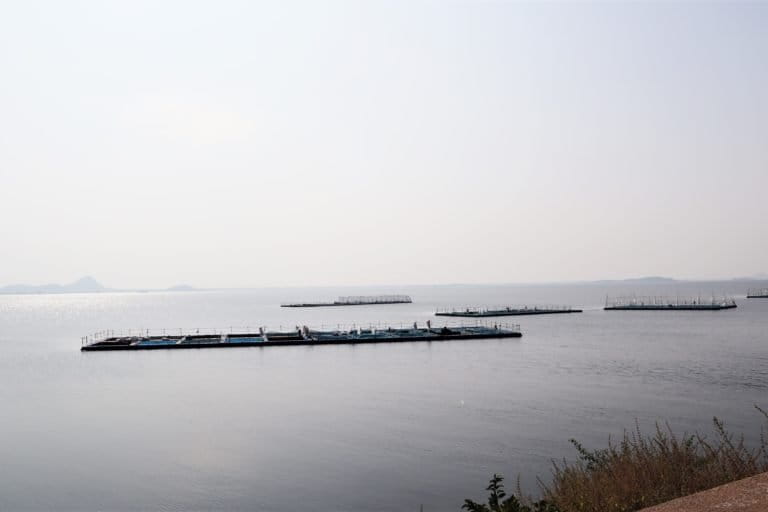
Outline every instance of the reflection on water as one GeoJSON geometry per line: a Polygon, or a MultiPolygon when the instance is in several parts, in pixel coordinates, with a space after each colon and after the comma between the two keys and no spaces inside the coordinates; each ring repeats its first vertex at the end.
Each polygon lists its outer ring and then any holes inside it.
{"type": "MultiPolygon", "coordinates": [[[[465,497],[476,496],[492,472],[523,476],[523,483],[533,486],[535,474],[547,476],[551,459],[574,455],[566,440],[574,437],[596,447],[638,420],[643,427],[663,419],[679,430],[708,429],[713,414],[728,420],[730,427],[753,435],[760,418],[750,408],[764,401],[768,384],[768,301],[739,300],[739,309],[719,312],[604,312],[599,308],[606,294],[627,293],[618,286],[570,286],[406,287],[395,289],[285,289],[213,292],[26,296],[0,296],[0,510],[173,510],[206,509],[297,510],[375,510],[457,510],[465,497]],[[79,353],[79,337],[100,329],[220,327],[254,325],[278,326],[426,321],[437,307],[508,304],[569,304],[586,308],[583,314],[519,318],[523,339],[357,346],[296,347],[102,353],[79,353]],[[370,293],[409,293],[414,304],[305,310],[278,308],[279,302],[370,293]]],[[[744,293],[732,283],[692,284],[642,291],[646,294],[680,294],[711,290],[744,293]]]]}

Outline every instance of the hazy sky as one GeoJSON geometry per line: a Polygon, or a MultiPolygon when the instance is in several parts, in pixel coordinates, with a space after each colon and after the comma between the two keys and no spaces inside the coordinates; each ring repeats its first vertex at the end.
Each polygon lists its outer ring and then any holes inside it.
{"type": "Polygon", "coordinates": [[[372,2],[7,1],[0,4],[0,284],[66,282],[88,273],[115,287],[161,287],[183,282],[199,286],[229,286],[553,281],[657,275],[691,278],[727,277],[768,271],[768,3],[654,3],[372,2]]]}

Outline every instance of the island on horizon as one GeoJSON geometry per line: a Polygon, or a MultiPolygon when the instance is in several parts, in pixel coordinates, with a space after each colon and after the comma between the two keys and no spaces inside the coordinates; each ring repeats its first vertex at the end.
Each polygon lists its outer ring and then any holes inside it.
{"type": "Polygon", "coordinates": [[[169,287],[165,289],[149,290],[139,289],[118,289],[106,287],[101,283],[91,276],[85,276],[71,283],[65,284],[50,283],[41,285],[16,284],[0,287],[0,294],[56,294],[79,293],[123,292],[158,291],[184,292],[200,290],[187,284],[180,284],[169,287]]]}

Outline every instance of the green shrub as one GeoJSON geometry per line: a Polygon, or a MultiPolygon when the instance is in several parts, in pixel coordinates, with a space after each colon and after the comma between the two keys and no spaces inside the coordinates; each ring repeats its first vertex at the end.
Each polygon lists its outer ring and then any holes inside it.
{"type": "Polygon", "coordinates": [[[513,494],[507,497],[503,484],[503,477],[494,473],[486,490],[489,491],[488,504],[482,504],[466,499],[462,509],[472,512],[559,512],[556,506],[543,500],[529,506],[521,503],[513,494]]]}

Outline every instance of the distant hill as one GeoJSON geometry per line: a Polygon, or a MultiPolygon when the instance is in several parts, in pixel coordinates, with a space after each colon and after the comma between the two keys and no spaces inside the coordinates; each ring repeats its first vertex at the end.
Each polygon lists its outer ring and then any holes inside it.
{"type": "Polygon", "coordinates": [[[186,284],[179,284],[163,290],[135,289],[120,289],[108,288],[104,286],[92,277],[85,276],[72,283],[62,285],[58,284],[31,285],[27,284],[18,284],[0,287],[0,294],[53,294],[76,293],[90,293],[114,291],[133,292],[164,291],[181,292],[198,291],[198,289],[186,284]]]}
{"type": "Polygon", "coordinates": [[[768,274],[764,273],[758,273],[751,276],[733,278],[733,281],[761,281],[768,280],[768,274]]]}
{"type": "Polygon", "coordinates": [[[196,291],[197,289],[189,285],[184,284],[181,284],[173,286],[167,288],[167,291],[174,291],[181,292],[192,291],[196,291]]]}
{"type": "Polygon", "coordinates": [[[667,283],[676,282],[677,280],[673,278],[664,277],[660,276],[650,276],[648,277],[635,278],[625,279],[624,282],[647,283],[667,283]]]}
{"type": "Polygon", "coordinates": [[[47,294],[70,293],[85,293],[102,292],[107,290],[103,285],[90,276],[85,276],[72,283],[63,285],[59,284],[32,285],[24,284],[11,285],[0,288],[0,294],[47,294]]]}
{"type": "Polygon", "coordinates": [[[644,284],[667,284],[677,282],[677,280],[672,278],[657,276],[649,276],[647,277],[633,278],[613,280],[603,280],[595,281],[595,283],[605,284],[612,283],[621,283],[644,284]]]}

